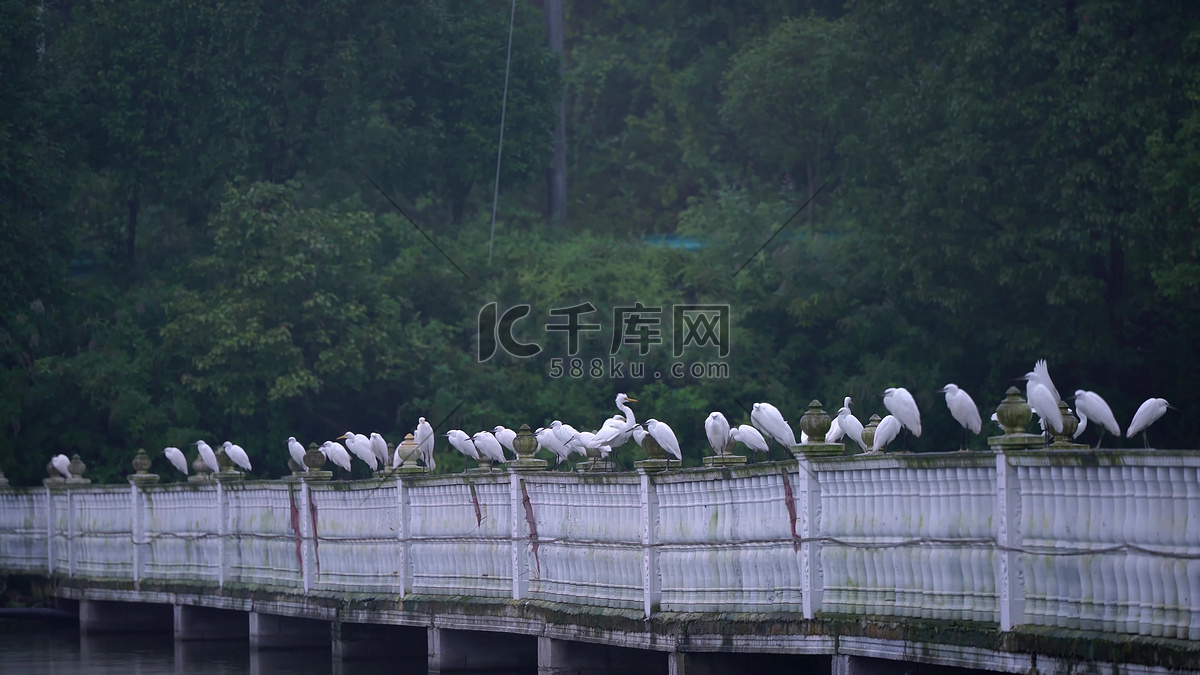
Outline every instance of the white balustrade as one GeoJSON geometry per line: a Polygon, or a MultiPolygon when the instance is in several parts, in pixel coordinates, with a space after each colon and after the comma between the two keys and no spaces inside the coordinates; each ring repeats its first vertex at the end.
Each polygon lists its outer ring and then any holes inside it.
{"type": "Polygon", "coordinates": [[[790,612],[812,617],[822,613],[999,622],[1004,631],[1021,624],[1197,640],[1200,630],[1200,454],[1157,451],[1045,452],[864,456],[658,473],[577,474],[542,472],[416,476],[344,483],[266,481],[112,486],[60,484],[38,489],[0,488],[0,570],[87,578],[258,587],[296,592],[356,592],[529,599],[554,603],[658,612],[790,612]]]}
{"type": "Polygon", "coordinates": [[[146,556],[141,572],[143,579],[217,584],[220,576],[220,563],[218,541],[218,496],[216,486],[212,484],[181,483],[177,484],[134,487],[142,493],[143,525],[146,556]]]}
{"type": "Polygon", "coordinates": [[[0,490],[0,559],[4,568],[17,572],[38,573],[47,571],[47,492],[40,488],[0,490]]]}

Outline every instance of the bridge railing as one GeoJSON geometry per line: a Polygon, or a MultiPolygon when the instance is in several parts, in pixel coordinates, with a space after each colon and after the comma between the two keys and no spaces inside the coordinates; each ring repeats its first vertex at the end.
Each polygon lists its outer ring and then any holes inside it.
{"type": "Polygon", "coordinates": [[[446,476],[404,476],[352,482],[260,481],[112,486],[53,484],[41,489],[0,489],[0,570],[74,577],[255,587],[293,593],[358,592],[525,599],[656,612],[791,612],[811,618],[820,613],[939,618],[996,623],[1005,631],[1022,624],[1200,640],[1200,455],[1178,451],[1043,452],[907,454],[811,459],[726,468],[645,473],[488,472],[446,476]]]}

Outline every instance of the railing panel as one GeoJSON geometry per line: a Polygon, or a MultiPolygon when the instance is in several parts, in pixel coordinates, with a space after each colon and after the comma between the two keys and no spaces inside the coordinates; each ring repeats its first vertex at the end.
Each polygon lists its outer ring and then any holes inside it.
{"type": "Polygon", "coordinates": [[[228,569],[226,580],[234,582],[289,588],[301,587],[302,582],[296,532],[293,528],[293,506],[299,499],[299,485],[263,482],[232,483],[224,485],[229,522],[226,550],[228,569]]]}
{"type": "Polygon", "coordinates": [[[1021,529],[1025,553],[1021,556],[1026,586],[1026,622],[1038,625],[1200,640],[1200,614],[1195,611],[1200,592],[1200,471],[1192,455],[1184,453],[1123,451],[1096,453],[1090,456],[1039,454],[1014,458],[1021,491],[1021,529]],[[1069,551],[1084,555],[1062,555],[1069,551]]]}
{"type": "Polygon", "coordinates": [[[93,486],[84,488],[70,488],[71,504],[74,511],[74,575],[86,577],[132,579],[133,575],[132,523],[130,490],[129,486],[93,486]]]}
{"type": "Polygon", "coordinates": [[[533,554],[529,584],[530,597],[548,601],[622,608],[640,607],[643,601],[642,570],[640,479],[635,473],[604,476],[530,476],[524,480],[538,531],[538,548],[533,554]]]}
{"type": "Polygon", "coordinates": [[[497,472],[493,475],[464,476],[415,480],[408,489],[411,524],[410,554],[414,592],[449,595],[471,595],[487,597],[510,597],[512,593],[512,569],[509,484],[507,475],[497,472]]]}
{"type": "Polygon", "coordinates": [[[996,496],[993,456],[955,453],[902,458],[886,457],[818,462],[822,496],[819,536],[830,538],[821,544],[824,591],[822,611],[849,614],[889,615],[960,620],[999,621],[995,569],[998,563],[994,544],[996,496]]]}
{"type": "Polygon", "coordinates": [[[67,490],[51,488],[49,492],[49,496],[51,528],[51,556],[53,560],[52,570],[54,574],[69,575],[71,570],[71,546],[73,542],[71,535],[72,512],[71,497],[67,490]]]}
{"type": "Polygon", "coordinates": [[[150,579],[216,584],[219,578],[220,569],[219,540],[219,510],[216,484],[202,484],[180,483],[172,485],[158,485],[144,486],[144,534],[147,547],[143,573],[145,578],[150,579]]]}
{"type": "Polygon", "coordinates": [[[47,569],[46,490],[37,488],[28,489],[0,490],[0,567],[13,572],[44,573],[47,569]]]}
{"type": "Polygon", "coordinates": [[[346,484],[310,484],[317,535],[315,585],[320,590],[395,592],[399,584],[399,532],[396,482],[392,481],[364,481],[346,484]]]}
{"type": "Polygon", "coordinates": [[[802,611],[800,556],[798,545],[792,536],[795,504],[788,505],[791,480],[780,467],[768,474],[755,467],[729,471],[693,470],[655,477],[659,512],[659,562],[662,588],[661,607],[664,611],[721,611],[725,612],[802,611]]]}

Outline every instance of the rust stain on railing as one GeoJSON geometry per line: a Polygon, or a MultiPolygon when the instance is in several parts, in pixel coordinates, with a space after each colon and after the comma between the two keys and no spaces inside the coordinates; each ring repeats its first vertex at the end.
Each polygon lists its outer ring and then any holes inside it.
{"type": "Polygon", "coordinates": [[[477,521],[477,526],[481,525],[482,521],[482,513],[476,490],[476,487],[474,483],[468,480],[467,482],[472,500],[477,521]]]}
{"type": "Polygon", "coordinates": [[[522,479],[520,483],[522,494],[522,500],[525,512],[526,521],[528,525],[530,534],[529,537],[531,544],[536,566],[538,578],[540,578],[540,560],[538,555],[539,545],[537,527],[533,509],[524,481],[522,479]]]}
{"type": "Polygon", "coordinates": [[[300,529],[300,520],[298,507],[295,498],[295,491],[289,487],[290,511],[290,523],[294,535],[295,551],[299,567],[303,569],[302,548],[302,535],[300,529]]]}
{"type": "Polygon", "coordinates": [[[801,545],[801,539],[796,530],[797,520],[797,514],[793,490],[786,469],[781,469],[780,472],[784,488],[785,496],[785,504],[789,515],[792,540],[794,552],[799,552],[801,545]]]}
{"type": "Polygon", "coordinates": [[[320,572],[319,551],[318,521],[316,501],[313,497],[310,491],[309,507],[311,520],[312,533],[314,548],[314,567],[316,575],[319,576],[320,572]]]}

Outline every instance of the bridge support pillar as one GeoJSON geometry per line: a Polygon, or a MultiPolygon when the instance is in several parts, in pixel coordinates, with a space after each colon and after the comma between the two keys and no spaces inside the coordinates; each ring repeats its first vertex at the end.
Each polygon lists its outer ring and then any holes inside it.
{"type": "Polygon", "coordinates": [[[533,636],[499,633],[430,628],[428,632],[428,672],[439,673],[466,670],[512,670],[532,668],[537,664],[539,651],[537,638],[533,636]]]}
{"type": "Polygon", "coordinates": [[[326,621],[249,612],[249,641],[252,649],[266,649],[316,647],[323,646],[324,641],[330,637],[330,622],[326,621]]]}
{"type": "Polygon", "coordinates": [[[538,675],[598,675],[602,673],[616,672],[658,675],[666,669],[666,653],[580,642],[539,637],[537,647],[538,675]]]}
{"type": "Polygon", "coordinates": [[[183,605],[174,605],[174,636],[176,641],[196,641],[246,638],[249,634],[249,624],[248,613],[240,611],[183,605]]]}
{"type": "Polygon", "coordinates": [[[884,659],[836,654],[831,657],[831,675],[910,675],[916,673],[918,669],[918,664],[884,659]]]}
{"type": "Polygon", "coordinates": [[[332,625],[332,649],[334,661],[382,658],[421,658],[426,656],[426,642],[423,628],[419,627],[376,624],[365,624],[334,621],[332,625]]]}
{"type": "Polygon", "coordinates": [[[671,675],[739,675],[743,673],[776,672],[801,672],[810,675],[830,675],[828,661],[824,656],[773,654],[700,652],[673,652],[667,655],[667,672],[671,675]]]}
{"type": "Polygon", "coordinates": [[[80,633],[85,634],[128,632],[152,632],[169,630],[171,623],[171,606],[165,604],[131,603],[111,601],[99,601],[83,599],[78,602],[80,633]]]}

